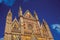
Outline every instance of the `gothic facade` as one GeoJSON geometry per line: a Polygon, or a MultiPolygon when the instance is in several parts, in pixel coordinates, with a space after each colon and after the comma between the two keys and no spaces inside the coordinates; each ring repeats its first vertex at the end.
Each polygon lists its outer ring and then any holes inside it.
{"type": "Polygon", "coordinates": [[[18,17],[18,19],[15,18],[12,22],[12,13],[10,9],[9,11],[6,18],[6,23],[5,27],[4,40],[54,40],[49,28],[49,27],[45,20],[43,18],[43,22],[41,23],[40,23],[36,12],[34,10],[34,15],[33,17],[31,13],[28,9],[24,14],[23,16],[22,10],[23,9],[19,8],[18,17]]]}

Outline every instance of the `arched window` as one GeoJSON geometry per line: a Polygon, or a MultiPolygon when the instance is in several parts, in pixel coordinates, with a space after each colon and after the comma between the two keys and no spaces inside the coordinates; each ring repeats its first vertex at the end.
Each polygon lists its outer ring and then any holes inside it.
{"type": "Polygon", "coordinates": [[[28,29],[31,30],[33,29],[33,26],[30,24],[28,24],[28,29]]]}

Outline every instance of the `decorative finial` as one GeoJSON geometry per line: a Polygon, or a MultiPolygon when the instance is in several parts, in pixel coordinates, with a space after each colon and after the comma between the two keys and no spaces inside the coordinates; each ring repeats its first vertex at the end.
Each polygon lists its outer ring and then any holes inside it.
{"type": "Polygon", "coordinates": [[[22,10],[21,6],[20,5],[19,10],[22,10]]]}
{"type": "Polygon", "coordinates": [[[43,24],[47,24],[47,23],[43,18],[43,24]]]}
{"type": "Polygon", "coordinates": [[[11,8],[8,12],[8,16],[12,16],[11,8]]]}
{"type": "Polygon", "coordinates": [[[11,13],[11,9],[10,8],[8,13],[11,13]]]}
{"type": "Polygon", "coordinates": [[[19,15],[18,13],[19,17],[22,16],[22,9],[23,8],[19,7],[19,15]]]}
{"type": "Polygon", "coordinates": [[[34,9],[34,15],[36,15],[36,11],[34,9]]]}

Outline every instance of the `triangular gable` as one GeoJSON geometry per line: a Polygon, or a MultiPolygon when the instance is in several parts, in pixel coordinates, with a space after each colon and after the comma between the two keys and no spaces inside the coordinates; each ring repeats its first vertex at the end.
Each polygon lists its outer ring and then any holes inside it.
{"type": "Polygon", "coordinates": [[[15,18],[12,25],[12,30],[11,31],[16,33],[20,33],[21,31],[19,30],[21,30],[19,26],[19,24],[16,18],[15,18]]]}
{"type": "Polygon", "coordinates": [[[34,18],[29,10],[27,10],[24,14],[24,16],[25,18],[34,19],[34,18]]]}
{"type": "Polygon", "coordinates": [[[13,28],[15,24],[17,28],[19,25],[19,24],[16,18],[15,18],[12,23],[13,28]]]}
{"type": "Polygon", "coordinates": [[[48,25],[46,21],[43,19],[43,21],[41,25],[42,27],[43,32],[46,32],[44,34],[50,38],[54,38],[53,37],[50,30],[48,25]]]}

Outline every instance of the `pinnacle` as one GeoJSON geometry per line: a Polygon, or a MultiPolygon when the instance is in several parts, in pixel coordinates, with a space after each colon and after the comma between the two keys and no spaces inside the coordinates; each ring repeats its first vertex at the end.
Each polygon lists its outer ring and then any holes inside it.
{"type": "Polygon", "coordinates": [[[21,6],[20,5],[19,10],[22,10],[21,6]]]}
{"type": "Polygon", "coordinates": [[[8,13],[11,13],[11,9],[10,9],[8,13]]]}
{"type": "Polygon", "coordinates": [[[11,8],[8,12],[8,15],[12,16],[10,15],[12,15],[11,8]]]}

